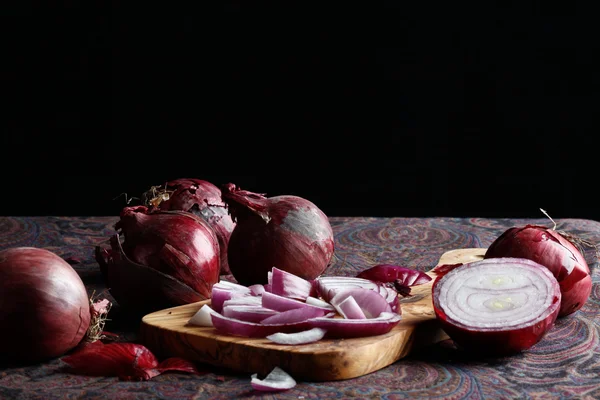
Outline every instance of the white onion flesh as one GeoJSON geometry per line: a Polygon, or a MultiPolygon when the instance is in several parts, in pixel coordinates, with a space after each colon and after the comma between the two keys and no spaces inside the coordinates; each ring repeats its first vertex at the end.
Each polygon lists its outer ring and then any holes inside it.
{"type": "Polygon", "coordinates": [[[212,327],[213,325],[211,315],[213,313],[217,313],[209,305],[205,304],[189,319],[188,324],[197,326],[206,327],[212,327]]]}
{"type": "Polygon", "coordinates": [[[548,270],[529,260],[509,261],[499,266],[497,262],[483,260],[478,262],[476,268],[456,268],[441,278],[434,291],[436,306],[445,313],[447,319],[456,325],[471,329],[486,330],[509,330],[527,325],[533,325],[545,319],[553,310],[557,285],[556,280],[548,270]]]}
{"type": "Polygon", "coordinates": [[[323,339],[326,333],[326,330],[319,328],[313,328],[308,330],[292,333],[277,333],[267,336],[266,338],[271,341],[278,344],[291,345],[297,345],[313,343],[323,339]]]}
{"type": "Polygon", "coordinates": [[[296,381],[287,373],[279,367],[275,367],[264,379],[258,379],[258,374],[251,374],[251,385],[255,390],[264,391],[274,391],[287,390],[292,388],[296,386],[296,381]]]}
{"type": "Polygon", "coordinates": [[[300,300],[304,300],[310,295],[312,288],[312,284],[307,280],[286,271],[274,267],[272,268],[271,283],[271,292],[281,296],[300,300]]]}

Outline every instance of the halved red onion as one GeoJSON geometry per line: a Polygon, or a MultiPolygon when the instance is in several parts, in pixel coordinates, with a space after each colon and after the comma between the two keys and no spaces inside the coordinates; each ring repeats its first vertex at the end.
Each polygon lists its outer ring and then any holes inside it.
{"type": "Polygon", "coordinates": [[[298,308],[292,309],[286,311],[276,312],[272,315],[267,317],[260,321],[263,324],[288,324],[301,322],[313,318],[319,317],[323,317],[327,313],[325,310],[316,308],[298,308]]]}
{"type": "Polygon", "coordinates": [[[306,321],[310,327],[316,327],[321,328],[327,331],[326,336],[337,338],[347,338],[373,336],[387,333],[395,327],[402,318],[398,313],[383,312],[377,318],[367,319],[355,319],[333,318],[320,317],[306,321]]]}
{"type": "Polygon", "coordinates": [[[341,302],[342,302],[351,295],[357,304],[366,318],[374,318],[378,316],[383,312],[392,312],[391,307],[384,296],[383,298],[379,293],[369,289],[361,288],[348,288],[350,289],[339,290],[336,294],[330,301],[331,304],[338,309],[341,302]]]}
{"type": "Polygon", "coordinates": [[[271,292],[278,295],[301,300],[305,300],[310,295],[312,288],[311,282],[291,273],[275,267],[273,267],[271,271],[272,272],[271,279],[271,292]]]}
{"type": "Polygon", "coordinates": [[[228,305],[223,308],[222,314],[226,317],[237,319],[244,321],[253,322],[260,322],[266,318],[273,316],[280,312],[257,305],[228,305]]]}
{"type": "Polygon", "coordinates": [[[279,367],[275,367],[263,380],[259,379],[257,374],[251,375],[251,383],[252,387],[256,390],[263,391],[276,391],[287,390],[292,388],[296,386],[296,381],[292,377],[279,367]]]}
{"type": "Polygon", "coordinates": [[[558,282],[547,268],[540,264],[531,260],[518,258],[495,258],[463,264],[458,266],[436,279],[433,286],[433,304],[436,315],[446,333],[461,347],[482,354],[509,354],[525,350],[538,343],[555,322],[559,311],[561,294],[558,282]]]}
{"type": "Polygon", "coordinates": [[[297,345],[313,343],[323,339],[327,331],[319,327],[293,333],[277,333],[267,336],[266,338],[271,341],[278,344],[291,345],[297,345]]]}
{"type": "Polygon", "coordinates": [[[206,327],[212,327],[213,325],[211,315],[217,312],[205,303],[188,321],[188,324],[191,325],[206,327]]]}

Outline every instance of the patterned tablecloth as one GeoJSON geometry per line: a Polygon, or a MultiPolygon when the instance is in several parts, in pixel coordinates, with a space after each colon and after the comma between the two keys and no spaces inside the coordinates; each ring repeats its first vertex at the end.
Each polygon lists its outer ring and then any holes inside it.
{"type": "MultiPolygon", "coordinates": [[[[137,382],[121,381],[116,378],[79,376],[63,372],[64,364],[58,359],[44,364],[22,367],[0,366],[0,399],[90,399],[97,398],[120,399],[177,399],[262,398],[301,399],[354,398],[495,399],[600,399],[600,273],[591,250],[585,253],[593,273],[593,292],[585,306],[575,314],[557,321],[555,326],[544,339],[528,351],[512,357],[474,360],[465,358],[447,340],[410,356],[374,373],[350,380],[318,383],[300,382],[293,389],[275,394],[263,394],[252,390],[249,376],[216,370],[208,366],[201,366],[207,373],[200,375],[180,373],[165,373],[147,381],[137,382]]],[[[335,233],[336,247],[334,260],[327,274],[351,275],[368,265],[387,263],[410,265],[424,271],[430,269],[445,251],[461,248],[486,247],[501,233],[511,226],[532,223],[553,226],[547,219],[409,218],[356,218],[332,217],[331,222],[335,233]]],[[[17,246],[44,247],[64,257],[78,258],[81,262],[73,265],[86,284],[90,293],[104,290],[98,267],[93,257],[93,247],[114,232],[112,217],[0,217],[0,249],[17,246]]],[[[580,219],[557,220],[558,227],[596,243],[600,243],[600,222],[580,219]]],[[[113,326],[135,341],[136,327],[123,324],[113,326]]]]}

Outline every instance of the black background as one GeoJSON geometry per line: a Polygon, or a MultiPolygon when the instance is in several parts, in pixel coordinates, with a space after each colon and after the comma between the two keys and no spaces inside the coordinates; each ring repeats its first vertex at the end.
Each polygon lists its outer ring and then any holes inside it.
{"type": "Polygon", "coordinates": [[[542,217],[539,207],[556,217],[600,219],[595,192],[597,185],[596,143],[598,132],[599,43],[593,11],[571,2],[555,7],[544,3],[504,2],[493,6],[419,5],[387,2],[353,6],[343,3],[290,3],[196,2],[172,4],[87,2],[67,1],[50,3],[24,3],[2,11],[3,44],[2,65],[2,214],[7,215],[117,215],[126,199],[121,193],[137,197],[150,186],[183,176],[205,179],[217,184],[233,182],[248,190],[274,195],[294,194],[313,200],[327,215],[523,217],[542,217]]]}

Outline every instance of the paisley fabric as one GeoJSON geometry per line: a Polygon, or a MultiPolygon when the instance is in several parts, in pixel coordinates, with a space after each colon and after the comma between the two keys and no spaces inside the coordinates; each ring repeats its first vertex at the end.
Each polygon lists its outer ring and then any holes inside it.
{"type": "MultiPolygon", "coordinates": [[[[365,398],[401,399],[407,398],[440,399],[600,399],[600,274],[593,251],[587,250],[585,255],[592,269],[594,286],[591,297],[582,309],[573,315],[559,320],[546,337],[530,350],[516,356],[488,359],[469,357],[456,350],[450,340],[431,346],[376,372],[351,380],[326,382],[299,382],[295,388],[275,394],[253,392],[249,376],[208,366],[200,366],[207,374],[166,373],[144,382],[126,382],[110,377],[90,377],[74,375],[66,372],[60,359],[29,367],[0,365],[0,399],[209,399],[242,398],[313,399],[365,398]]],[[[444,252],[460,248],[486,247],[508,227],[530,223],[552,227],[548,219],[422,218],[360,218],[331,217],[336,242],[335,254],[327,274],[350,275],[376,263],[389,263],[409,266],[425,271],[433,267],[444,252]]],[[[73,266],[81,275],[90,293],[106,293],[93,253],[95,246],[105,241],[114,230],[115,217],[63,217],[0,217],[0,249],[19,246],[43,247],[72,260],[79,260],[73,266]]],[[[556,220],[559,228],[595,243],[600,243],[600,222],[582,219],[556,220]]],[[[135,340],[137,325],[113,322],[111,329],[135,340]]]]}

